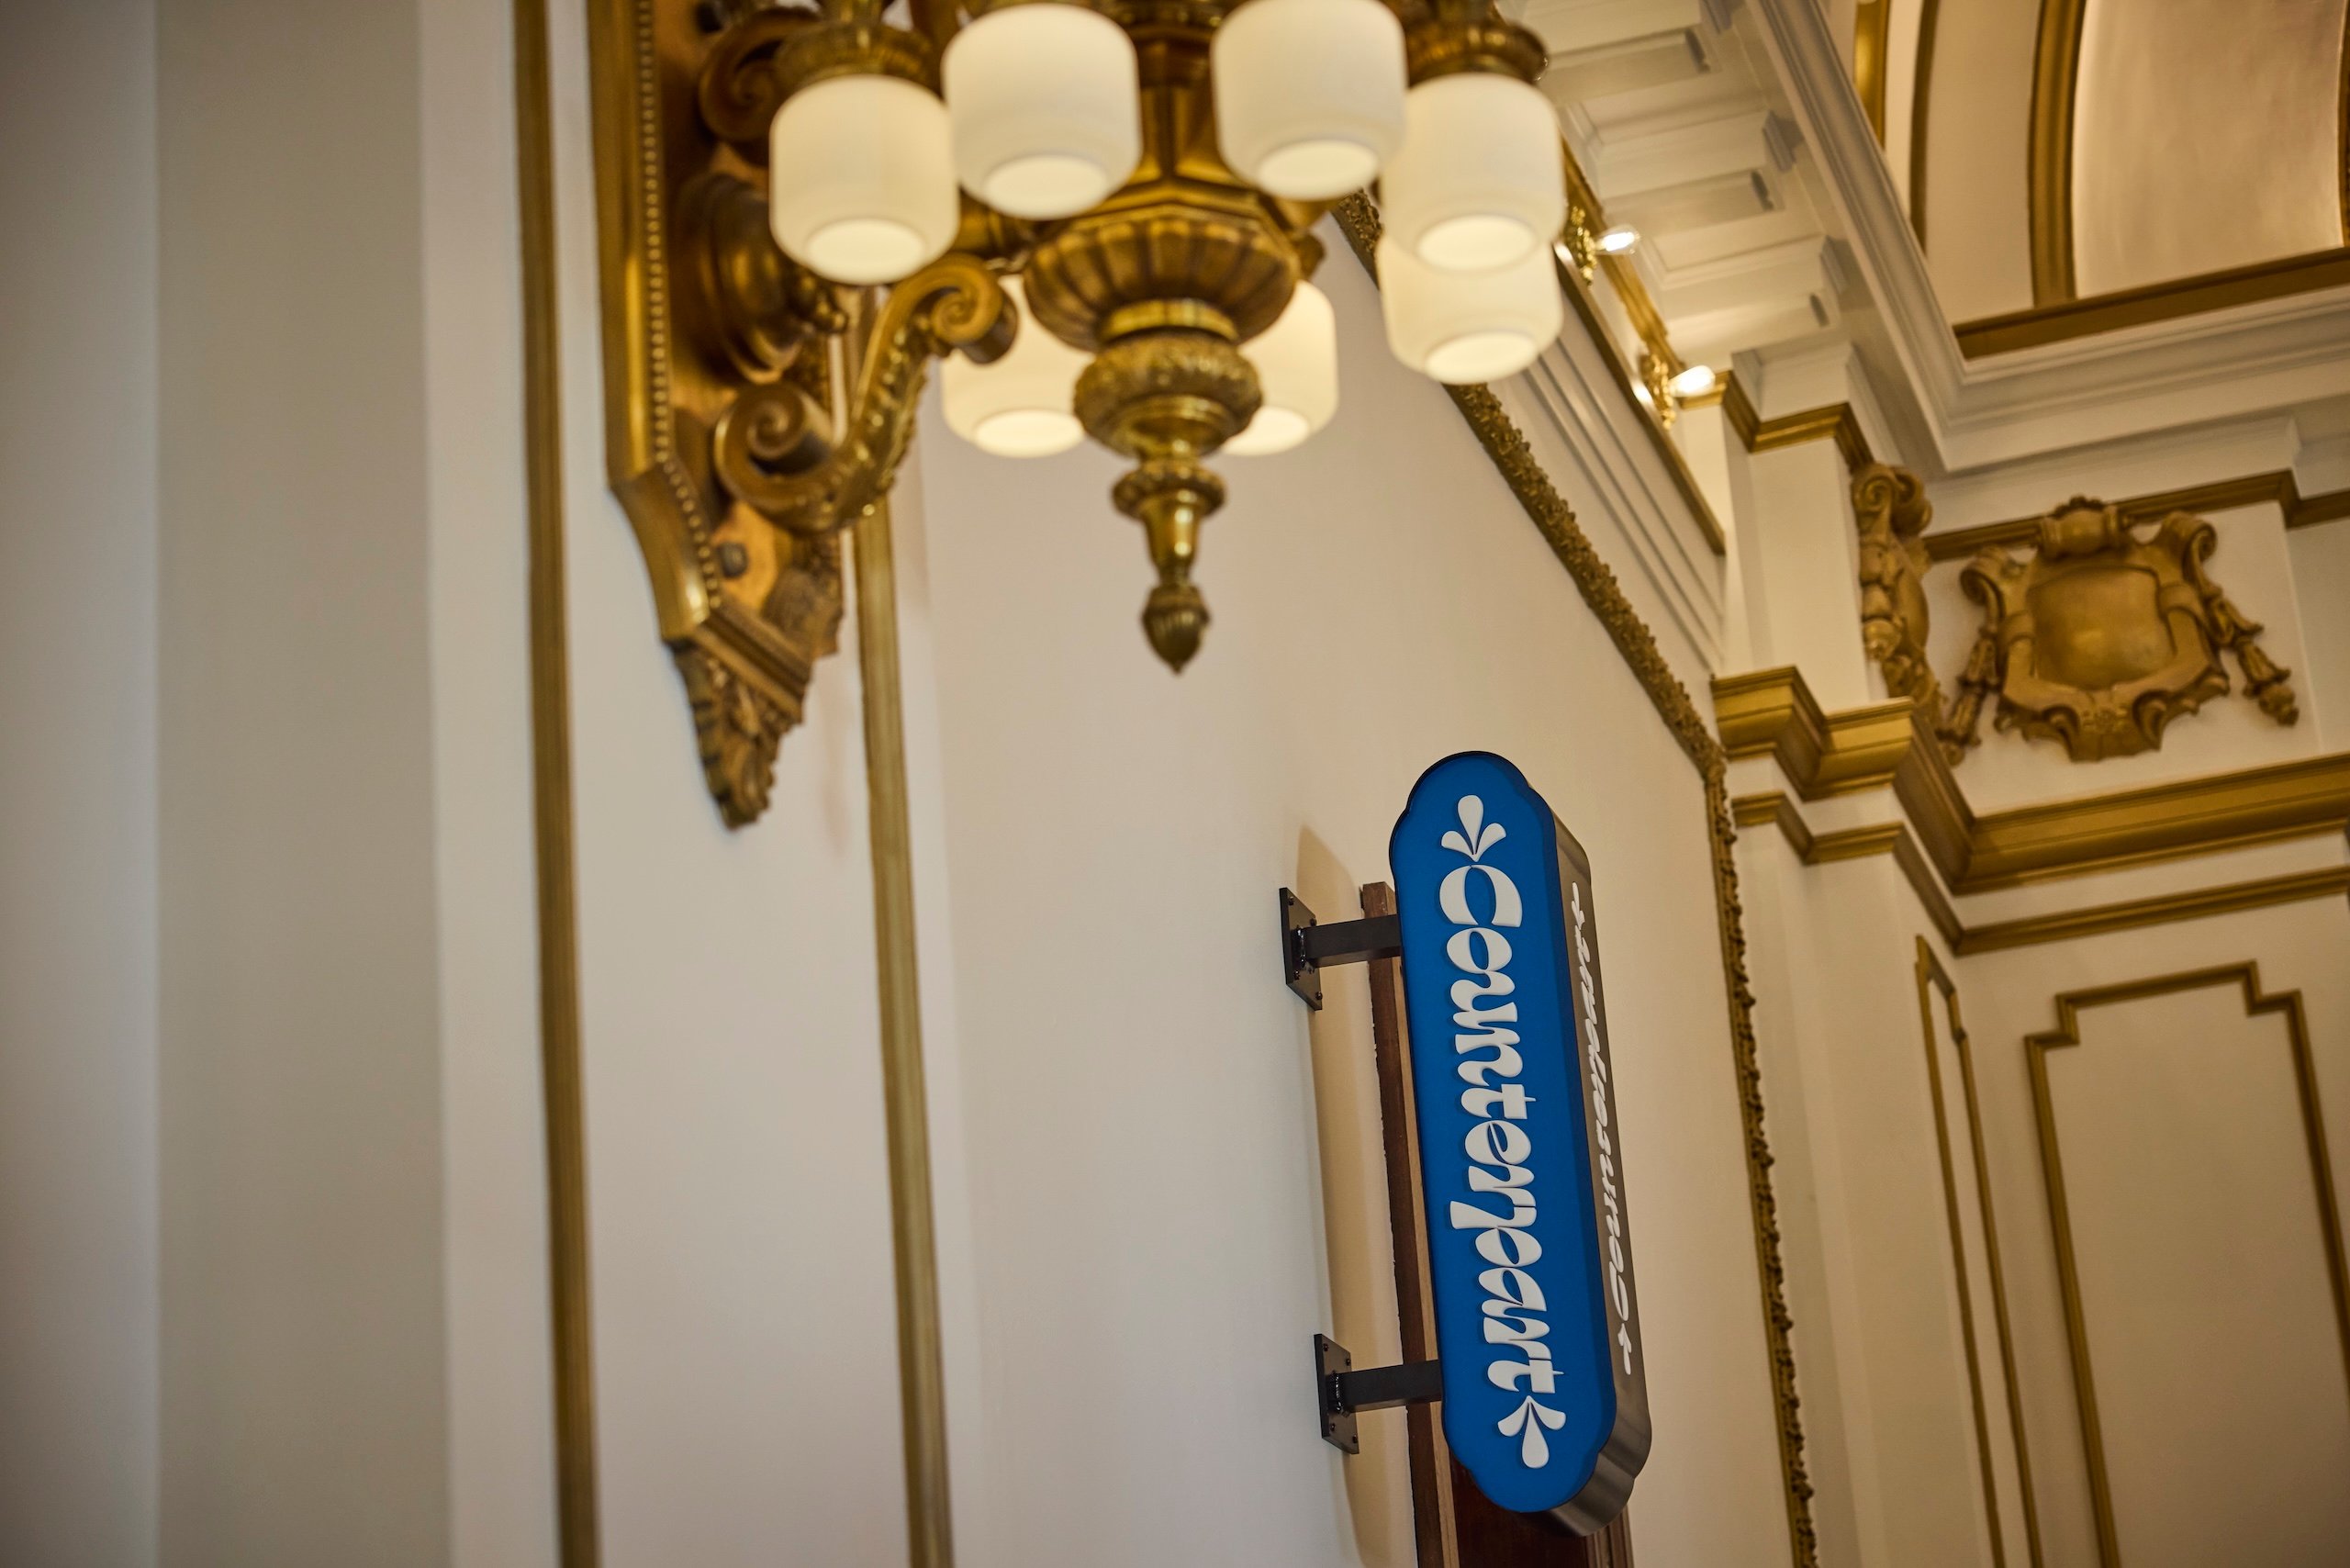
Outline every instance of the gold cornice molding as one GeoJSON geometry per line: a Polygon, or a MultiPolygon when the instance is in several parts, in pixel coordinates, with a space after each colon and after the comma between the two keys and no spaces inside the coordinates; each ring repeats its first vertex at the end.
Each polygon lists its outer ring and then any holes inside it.
{"type": "Polygon", "coordinates": [[[1833,440],[1848,470],[1858,471],[1874,461],[1872,451],[1851,403],[1841,402],[1762,420],[1735,373],[1726,373],[1720,399],[1724,416],[1749,453],[1774,451],[1817,440],[1833,440]]]}
{"type": "MultiPolygon", "coordinates": [[[[2285,469],[2220,480],[2132,498],[2116,503],[2125,527],[2154,520],[2177,510],[2200,514],[2262,504],[2277,504],[2281,510],[2287,529],[2301,528],[2350,516],[2350,488],[2303,497],[2292,470],[2285,469]]],[[[2036,537],[2042,519],[2036,516],[1921,535],[1930,559],[1936,563],[1967,559],[1984,548],[2031,544],[2036,537]]]]}
{"type": "Polygon", "coordinates": [[[1972,892],[2303,837],[2340,836],[2350,830],[2350,753],[2330,755],[1993,813],[1972,820],[1967,859],[1954,881],[1957,891],[1972,892]]]}
{"type": "Polygon", "coordinates": [[[1963,956],[2086,937],[2284,904],[2350,896],[2350,866],[2282,875],[1968,926],[1956,913],[1936,869],[1908,823],[1902,822],[1815,834],[1785,791],[1760,791],[1732,800],[1732,818],[1740,828],[1774,827],[1803,863],[1811,866],[1890,854],[1928,918],[1951,951],[1963,956]]]}
{"type": "Polygon", "coordinates": [[[1830,715],[1820,709],[1796,668],[1782,667],[1715,679],[1714,696],[1725,753],[1734,758],[1770,755],[1805,800],[1890,786],[1939,878],[1953,894],[1965,894],[2296,838],[2350,833],[2350,753],[2333,754],[1978,815],[1968,804],[1939,745],[1909,703],[1885,703],[1830,715]]]}
{"type": "Polygon", "coordinates": [[[2262,988],[2257,963],[2247,961],[2063,993],[2054,998],[2057,1017],[2054,1028],[2025,1037],[2035,1116],[2095,1518],[2104,1568],[2121,1568],[2121,1556],[2081,1294],[2076,1248],[2047,1065],[2049,1052],[2081,1046],[2079,1014],[2089,1008],[2232,985],[2240,990],[2247,1019],[2276,1014],[2284,1021],[2314,1191],[2316,1214],[2328,1271],[2344,1373],[2350,1375],[2350,1266],[2346,1268],[2336,1191],[2333,1178],[2307,1017],[2300,991],[2267,993],[2262,988]]]}
{"type": "Polygon", "coordinates": [[[1796,666],[1778,667],[1716,678],[1712,686],[1718,730],[1727,756],[1734,759],[1774,754],[1781,768],[1806,801],[1888,786],[1912,745],[1912,703],[1906,698],[1830,715],[1819,707],[1796,666]]]}
{"type": "Polygon", "coordinates": [[[2350,284],[2350,246],[2094,296],[2038,304],[2028,309],[1955,324],[1954,330],[1963,355],[1972,360],[2089,335],[2350,284]]]}

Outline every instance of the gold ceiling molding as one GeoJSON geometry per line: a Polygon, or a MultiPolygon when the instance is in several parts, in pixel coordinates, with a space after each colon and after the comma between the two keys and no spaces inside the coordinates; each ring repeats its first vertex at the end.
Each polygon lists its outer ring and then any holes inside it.
{"type": "Polygon", "coordinates": [[[1906,699],[1831,714],[1822,712],[1796,668],[1784,667],[1716,678],[1713,686],[1725,752],[1735,758],[1772,755],[1804,800],[1890,787],[1942,881],[1957,895],[2299,838],[2350,834],[2350,753],[2341,753],[1982,814],[1969,807],[1930,726],[1906,699]],[[1908,735],[1900,741],[1897,715],[1907,722],[1908,735]]]}
{"type": "Polygon", "coordinates": [[[1916,942],[1916,975],[1930,1092],[1943,1190],[1986,1510],[1994,1568],[2007,1568],[1994,1452],[1986,1408],[1964,1232],[1942,1070],[1942,1034],[1934,1020],[1933,997],[1938,991],[1942,998],[1964,1113],[1975,1181],[1974,1186],[2007,1402],[2031,1568],[2040,1568],[2042,1558],[2026,1433],[1970,1039],[1964,1025],[1956,984],[1922,935],[1916,942]]]}
{"type": "Polygon", "coordinates": [[[2029,309],[1958,323],[1953,328],[1964,357],[1972,359],[2014,352],[2050,343],[2350,284],[2350,248],[2338,248],[2076,299],[2038,304],[2029,309]]]}
{"type": "Polygon", "coordinates": [[[1909,823],[1901,822],[1814,834],[1787,793],[1772,790],[1736,797],[1731,803],[1733,820],[1739,827],[1769,827],[1778,831],[1802,863],[1811,866],[1890,854],[1930,921],[1952,952],[1965,956],[2211,917],[2242,911],[2350,896],[2350,866],[2280,875],[1973,925],[1964,924],[1945,892],[1941,874],[1909,823]]]}
{"type": "Polygon", "coordinates": [[[2105,1568],[2121,1568],[2121,1562],[2087,1337],[2076,1249],[2047,1066],[2049,1052],[2081,1046],[2079,1014],[2090,1008],[2215,987],[2235,986],[2241,991],[2247,1018],[2278,1015],[2286,1025],[2344,1361],[2342,1372],[2350,1377],[2350,1270],[2345,1268],[2336,1190],[2333,1180],[2306,1014],[2300,991],[2264,993],[2256,963],[2247,962],[2160,976],[2057,995],[2055,1028],[2026,1037],[2037,1126],[2100,1551],[2105,1568]]]}
{"type": "Polygon", "coordinates": [[[2072,196],[2075,113],[2083,26],[2087,0],[2042,0],[2034,62],[2029,146],[2030,242],[2034,307],[2048,306],[2076,299],[2072,196]]]}
{"type": "MultiPolygon", "coordinates": [[[[1562,139],[1560,145],[1569,194],[1568,219],[1562,240],[1569,254],[1557,266],[1561,288],[1602,353],[1624,398],[1651,416],[1639,421],[1682,498],[1696,520],[1710,549],[1718,556],[1727,555],[1727,535],[1677,445],[1665,433],[1663,412],[1675,399],[1660,396],[1650,383],[1652,367],[1662,367],[1668,377],[1685,366],[1671,344],[1666,326],[1635,265],[1628,256],[1601,254],[1596,242],[1608,225],[1603,204],[1570,147],[1562,139]],[[1644,347],[1641,363],[1628,363],[1612,330],[1600,316],[1591,289],[1603,271],[1644,347]]],[[[1685,406],[1701,399],[1677,399],[1685,406]]]]}
{"type": "Polygon", "coordinates": [[[2167,723],[2231,689],[2220,654],[2232,652],[2244,677],[2244,694],[2279,724],[2294,724],[2299,713],[2288,678],[2257,644],[2261,627],[2241,613],[2207,570],[2218,532],[2208,521],[2183,511],[2170,512],[2149,534],[2133,532],[2117,508],[2077,497],[2038,521],[2034,554],[2022,560],[1996,546],[1985,549],[1964,568],[1961,587],[1983,611],[1983,624],[1960,684],[1958,702],[1939,733],[1955,754],[1975,744],[1982,698],[1997,695],[1998,727],[2062,741],[2076,762],[2156,750],[2167,723]]]}
{"type": "Polygon", "coordinates": [[[545,0],[513,0],[511,13],[523,342],[522,377],[540,1044],[547,1188],[554,1444],[558,1558],[562,1568],[597,1568],[600,1558],[579,993],[562,459],[561,378],[548,22],[545,0]]]}
{"type": "MultiPolygon", "coordinates": [[[[1571,579],[1704,783],[1719,944],[1747,1170],[1761,1314],[1769,1360],[1793,1568],[1818,1568],[1818,1555],[1796,1381],[1793,1335],[1764,1111],[1735,853],[1736,828],[1726,782],[1726,757],[1705,719],[1662,655],[1656,641],[1496,396],[1485,386],[1448,387],[1461,416],[1571,579]]],[[[1361,264],[1377,281],[1373,259],[1381,221],[1370,200],[1359,195],[1337,204],[1332,212],[1361,264]]],[[[1587,312],[1589,305],[1572,286],[1567,292],[1587,312]]],[[[1595,335],[1606,334],[1585,315],[1595,335]]]]}
{"type": "MultiPolygon", "coordinates": [[[[2207,513],[2264,504],[2278,505],[2288,530],[2350,517],[2350,488],[2303,497],[2292,470],[2286,469],[2215,481],[2133,498],[2113,503],[2126,526],[2155,520],[2175,511],[2207,513]]],[[[1922,542],[1933,563],[1967,559],[1986,548],[2030,543],[2038,532],[2042,518],[2030,517],[1923,535],[1922,542]]]]}
{"type": "Polygon", "coordinates": [[[1842,402],[1762,420],[1735,373],[1725,375],[1721,401],[1724,416],[1749,453],[1774,451],[1817,440],[1833,440],[1848,469],[1858,471],[1874,461],[1868,442],[1850,402],[1842,402]]]}

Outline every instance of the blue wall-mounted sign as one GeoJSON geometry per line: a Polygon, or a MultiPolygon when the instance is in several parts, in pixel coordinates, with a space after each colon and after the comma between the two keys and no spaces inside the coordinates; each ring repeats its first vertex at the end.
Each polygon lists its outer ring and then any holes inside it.
{"type": "Polygon", "coordinates": [[[1509,1510],[1552,1514],[1579,1533],[1593,1533],[1619,1513],[1650,1449],[1651,1432],[1589,866],[1582,849],[1516,767],[1492,753],[1462,753],[1438,762],[1418,779],[1390,843],[1397,897],[1447,1440],[1489,1500],[1509,1510]]]}

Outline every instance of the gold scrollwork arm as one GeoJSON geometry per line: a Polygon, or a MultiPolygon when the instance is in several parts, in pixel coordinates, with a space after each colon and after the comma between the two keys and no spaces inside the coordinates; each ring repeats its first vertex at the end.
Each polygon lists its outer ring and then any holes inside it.
{"type": "MultiPolygon", "coordinates": [[[[1865,649],[1878,665],[1890,692],[1911,699],[1939,733],[1943,721],[1943,693],[1926,656],[1930,615],[1923,587],[1929,559],[1920,536],[1930,523],[1933,511],[1918,475],[1884,464],[1871,464],[1853,476],[1852,493],[1859,538],[1858,574],[1862,595],[1862,633],[1865,649]]],[[[1957,763],[1969,742],[1943,741],[1946,759],[1957,763]]]]}
{"type": "Polygon", "coordinates": [[[822,409],[795,385],[778,382],[748,388],[722,414],[712,435],[717,478],[733,497],[795,536],[811,538],[835,532],[862,520],[888,491],[911,438],[918,401],[931,358],[955,350],[989,364],[1008,351],[1018,325],[1016,310],[994,273],[977,257],[953,252],[892,289],[873,317],[863,364],[838,445],[829,441],[822,409]]]}

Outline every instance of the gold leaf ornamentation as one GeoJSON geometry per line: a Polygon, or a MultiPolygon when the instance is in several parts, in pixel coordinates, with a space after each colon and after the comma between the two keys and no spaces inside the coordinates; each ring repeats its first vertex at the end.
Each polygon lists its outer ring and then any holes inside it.
{"type": "Polygon", "coordinates": [[[2278,723],[2294,723],[2299,713],[2288,677],[2255,644],[2260,628],[2242,615],[2208,572],[2218,534],[2208,520],[2174,511],[2144,532],[2126,522],[2120,508],[2078,497],[2039,521],[2034,554],[2022,559],[1996,545],[1976,554],[1960,579],[1986,617],[1962,685],[1961,739],[1970,745],[1982,696],[1997,692],[1998,726],[2063,742],[2076,762],[2157,749],[2168,723],[2231,689],[2220,652],[2232,650],[2245,677],[2246,693],[2278,723]]]}

